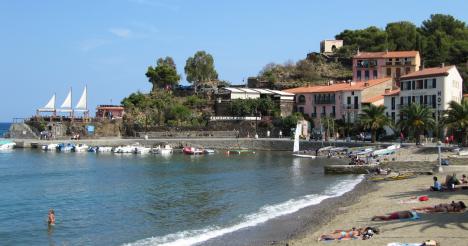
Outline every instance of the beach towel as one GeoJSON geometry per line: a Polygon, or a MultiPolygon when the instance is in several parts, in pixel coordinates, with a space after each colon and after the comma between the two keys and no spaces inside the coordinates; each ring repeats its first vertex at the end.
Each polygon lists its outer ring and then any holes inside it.
{"type": "Polygon", "coordinates": [[[402,243],[394,242],[392,243],[388,243],[387,246],[420,246],[424,244],[420,243],[402,243]]]}
{"type": "Polygon", "coordinates": [[[400,199],[399,204],[410,204],[417,203],[429,200],[429,197],[425,195],[423,196],[416,197],[418,196],[416,196],[406,200],[401,200],[400,199]]]}

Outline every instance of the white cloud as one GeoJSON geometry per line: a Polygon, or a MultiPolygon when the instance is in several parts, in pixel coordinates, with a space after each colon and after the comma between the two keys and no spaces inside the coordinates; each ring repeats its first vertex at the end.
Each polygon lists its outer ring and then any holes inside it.
{"type": "Polygon", "coordinates": [[[110,28],[109,31],[110,32],[116,36],[122,38],[127,38],[131,37],[133,32],[130,29],[126,28],[110,28]]]}

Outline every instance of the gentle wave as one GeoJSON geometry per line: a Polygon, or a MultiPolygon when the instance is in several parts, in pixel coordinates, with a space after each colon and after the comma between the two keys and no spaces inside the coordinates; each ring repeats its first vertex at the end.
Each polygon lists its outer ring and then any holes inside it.
{"type": "Polygon", "coordinates": [[[256,213],[245,216],[241,222],[232,226],[228,227],[210,226],[203,229],[184,231],[159,237],[153,237],[137,241],[133,243],[123,244],[126,246],[152,246],[156,245],[169,246],[175,245],[180,246],[191,245],[199,243],[248,227],[255,226],[277,217],[293,213],[303,208],[318,204],[322,201],[328,198],[340,196],[353,189],[359,183],[363,180],[364,176],[363,174],[356,179],[343,181],[327,190],[323,195],[314,194],[305,196],[297,199],[292,199],[280,204],[264,206],[256,213]]]}

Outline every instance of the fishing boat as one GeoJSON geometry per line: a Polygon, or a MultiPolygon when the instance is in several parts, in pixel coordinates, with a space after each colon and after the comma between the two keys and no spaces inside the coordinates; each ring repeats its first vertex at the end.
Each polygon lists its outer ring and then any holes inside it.
{"type": "Polygon", "coordinates": [[[155,148],[154,147],[151,151],[151,153],[155,154],[168,155],[173,153],[173,148],[168,144],[167,144],[162,147],[160,145],[155,148]]]}
{"type": "Polygon", "coordinates": [[[149,154],[151,152],[152,148],[140,146],[138,146],[134,148],[134,153],[137,154],[149,154]]]}
{"type": "Polygon", "coordinates": [[[79,145],[75,145],[73,148],[73,151],[76,152],[87,152],[89,148],[89,146],[85,144],[77,144],[79,145]]]}
{"type": "Polygon", "coordinates": [[[127,145],[128,146],[122,146],[116,147],[113,151],[114,153],[125,154],[134,153],[135,149],[135,146],[131,146],[127,145]]]}
{"type": "Polygon", "coordinates": [[[5,140],[4,141],[0,141],[0,150],[9,150],[13,149],[16,145],[17,144],[11,141],[5,140]]]}
{"type": "Polygon", "coordinates": [[[201,149],[196,148],[192,147],[188,147],[188,146],[183,148],[183,153],[190,155],[197,155],[204,154],[203,150],[201,149]]]}
{"type": "Polygon", "coordinates": [[[203,152],[206,154],[214,154],[215,152],[215,150],[211,149],[203,149],[203,152]]]}
{"type": "Polygon", "coordinates": [[[316,155],[310,155],[303,151],[301,153],[299,146],[299,140],[302,128],[302,124],[298,123],[296,127],[294,139],[293,153],[292,155],[296,157],[306,158],[310,158],[315,159],[316,157],[316,155]]]}
{"type": "Polygon", "coordinates": [[[58,143],[57,149],[58,151],[63,152],[71,152],[73,150],[74,146],[73,144],[69,143],[60,143],[59,145],[58,143]]]}
{"type": "Polygon", "coordinates": [[[41,149],[45,151],[55,151],[57,150],[58,144],[52,143],[53,144],[48,144],[41,146],[41,149]]]}

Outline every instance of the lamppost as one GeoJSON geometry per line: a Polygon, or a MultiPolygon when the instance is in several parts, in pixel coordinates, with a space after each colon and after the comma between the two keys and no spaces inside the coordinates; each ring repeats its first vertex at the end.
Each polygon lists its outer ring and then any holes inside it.
{"type": "Polygon", "coordinates": [[[440,141],[437,142],[438,152],[438,170],[439,172],[443,172],[442,166],[441,153],[441,148],[442,142],[440,141]]]}

